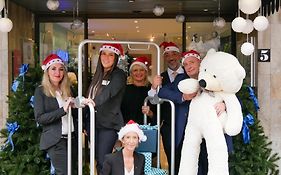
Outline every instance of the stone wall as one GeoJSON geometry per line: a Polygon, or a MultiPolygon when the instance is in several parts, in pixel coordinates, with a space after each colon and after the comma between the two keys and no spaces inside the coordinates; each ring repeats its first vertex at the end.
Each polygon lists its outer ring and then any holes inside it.
{"type": "MultiPolygon", "coordinates": [[[[6,118],[8,114],[8,104],[6,103],[7,99],[8,91],[9,93],[8,84],[8,35],[9,34],[0,32],[0,58],[1,62],[0,71],[0,77],[1,81],[0,86],[0,129],[4,128],[6,122],[6,118]]],[[[1,139],[0,142],[1,144],[1,139]]]]}
{"type": "MultiPolygon", "coordinates": [[[[258,97],[260,104],[261,109],[258,114],[258,116],[261,121],[265,131],[265,133],[273,143],[272,146],[273,151],[279,153],[279,156],[281,156],[281,100],[281,37],[280,33],[281,25],[281,12],[279,11],[268,17],[270,24],[269,28],[265,31],[258,33],[258,49],[271,49],[271,62],[258,62],[258,97]]],[[[281,159],[279,162],[279,169],[281,169],[281,159]]]]}

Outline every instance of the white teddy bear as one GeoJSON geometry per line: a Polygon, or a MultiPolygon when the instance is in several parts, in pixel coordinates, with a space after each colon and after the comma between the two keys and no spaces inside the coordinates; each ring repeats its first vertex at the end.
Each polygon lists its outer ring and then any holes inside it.
{"type": "Polygon", "coordinates": [[[183,145],[179,173],[179,175],[197,175],[198,165],[198,159],[202,138],[205,138],[208,155],[208,161],[209,165],[208,170],[208,175],[229,175],[228,164],[228,156],[227,147],[224,135],[226,133],[231,136],[237,135],[241,131],[243,119],[243,117],[240,103],[235,95],[240,89],[246,74],[244,69],[240,64],[236,57],[230,54],[223,52],[217,52],[213,49],[210,49],[200,65],[198,80],[192,79],[187,79],[180,82],[178,87],[181,92],[188,94],[198,92],[197,96],[191,101],[189,109],[188,122],[186,126],[185,135],[183,145]],[[225,102],[227,114],[225,112],[219,116],[217,116],[214,106],[217,102],[225,102]]]}

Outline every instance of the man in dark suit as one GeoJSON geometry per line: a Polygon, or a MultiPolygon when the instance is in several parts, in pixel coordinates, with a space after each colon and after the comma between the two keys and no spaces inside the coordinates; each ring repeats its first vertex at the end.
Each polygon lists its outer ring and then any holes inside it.
{"type": "MultiPolygon", "coordinates": [[[[166,71],[162,72],[160,76],[156,76],[153,80],[152,87],[148,94],[149,96],[153,96],[158,92],[156,92],[158,85],[164,86],[169,85],[173,83],[176,77],[187,77],[187,75],[185,74],[180,62],[181,58],[181,54],[179,48],[175,43],[169,42],[164,42],[159,46],[164,48],[163,57],[168,67],[166,71]]],[[[169,103],[165,102],[161,106],[161,124],[162,122],[161,130],[162,140],[165,152],[168,160],[169,168],[170,173],[171,159],[171,108],[169,103]]],[[[182,135],[176,135],[176,139],[175,160],[176,164],[174,165],[177,173],[178,169],[180,158],[180,154],[182,139],[182,135]]],[[[186,122],[186,120],[176,124],[176,130],[181,129],[179,130],[184,130],[186,122]]],[[[180,118],[186,118],[186,114],[188,109],[187,107],[183,110],[185,111],[179,112],[184,116],[180,118]]],[[[182,105],[186,107],[186,104],[182,105]]]]}

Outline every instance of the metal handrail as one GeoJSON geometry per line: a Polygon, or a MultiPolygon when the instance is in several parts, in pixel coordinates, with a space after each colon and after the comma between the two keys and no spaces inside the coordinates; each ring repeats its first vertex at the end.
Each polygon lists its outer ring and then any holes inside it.
{"type": "Polygon", "coordinates": [[[70,106],[68,109],[68,130],[67,145],[67,158],[68,156],[67,165],[68,173],[66,174],[71,175],[71,170],[72,156],[71,151],[72,153],[72,138],[71,140],[72,136],[72,111],[70,106]]]}
{"type": "MultiPolygon", "coordinates": [[[[122,44],[127,44],[129,49],[129,44],[144,45],[151,45],[156,47],[157,51],[157,74],[160,75],[160,49],[158,45],[154,43],[150,42],[140,42],[126,41],[122,41],[94,40],[90,40],[86,39],[86,40],[81,41],[78,47],[78,98],[82,98],[82,50],[84,45],[88,43],[99,43],[103,44],[103,43],[122,44]]],[[[82,108],[79,108],[78,111],[78,175],[82,175],[82,129],[82,108]]],[[[92,150],[93,143],[91,143],[91,145],[90,149],[92,150]]],[[[93,166],[91,165],[90,165],[91,167],[93,166]]],[[[91,154],[90,157],[92,156],[91,154]]]]}

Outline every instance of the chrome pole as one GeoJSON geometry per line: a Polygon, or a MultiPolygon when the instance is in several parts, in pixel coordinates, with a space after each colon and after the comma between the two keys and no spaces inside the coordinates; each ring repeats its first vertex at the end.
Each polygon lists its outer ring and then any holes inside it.
{"type": "Polygon", "coordinates": [[[67,171],[68,173],[66,174],[70,175],[72,174],[71,171],[72,154],[72,138],[71,140],[72,136],[72,122],[71,117],[72,119],[71,107],[69,107],[68,110],[68,130],[67,145],[67,159],[68,157],[67,163],[67,167],[68,171],[67,171]]]}

